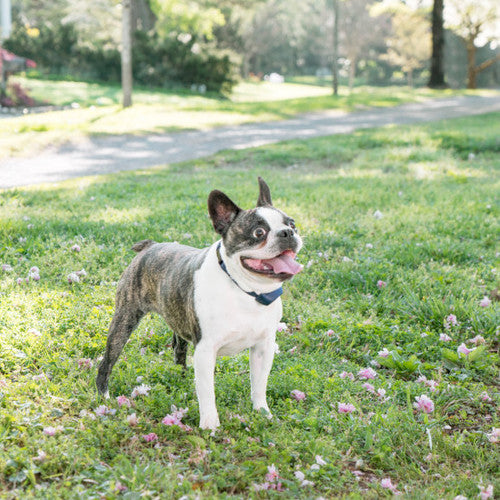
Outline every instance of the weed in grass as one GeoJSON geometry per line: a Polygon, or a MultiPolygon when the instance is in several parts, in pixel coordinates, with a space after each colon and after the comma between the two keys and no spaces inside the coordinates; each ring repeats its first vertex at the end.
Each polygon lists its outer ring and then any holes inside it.
{"type": "Polygon", "coordinates": [[[243,152],[224,152],[211,158],[155,170],[76,180],[56,185],[0,192],[0,241],[2,270],[0,276],[0,488],[5,498],[113,498],[121,496],[155,498],[318,498],[379,498],[399,491],[410,498],[474,498],[490,485],[498,491],[498,263],[496,244],[498,229],[498,138],[494,133],[499,114],[423,126],[367,130],[351,135],[285,143],[243,152]],[[132,337],[114,371],[109,402],[99,401],[93,384],[113,312],[115,283],[132,256],[131,245],[140,239],[175,240],[195,246],[206,246],[215,240],[206,213],[206,197],[212,188],[230,191],[243,207],[253,204],[255,176],[265,173],[278,205],[294,216],[306,243],[300,258],[307,269],[285,287],[283,329],[278,335],[279,348],[267,388],[273,420],[251,410],[247,353],[218,360],[216,376],[217,402],[223,426],[214,436],[199,429],[192,367],[184,373],[173,363],[170,332],[157,316],[146,317],[132,337]],[[454,137],[464,137],[475,158],[443,139],[443,131],[454,137]],[[68,283],[67,275],[85,269],[79,282],[68,283]],[[34,266],[38,267],[40,280],[26,279],[34,266]]]}

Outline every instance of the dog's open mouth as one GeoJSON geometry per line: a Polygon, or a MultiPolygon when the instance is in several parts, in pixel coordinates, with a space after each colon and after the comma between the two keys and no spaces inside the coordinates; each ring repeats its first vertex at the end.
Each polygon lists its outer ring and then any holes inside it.
{"type": "Polygon", "coordinates": [[[302,271],[303,266],[295,261],[296,255],[292,250],[286,250],[286,251],[271,259],[255,259],[242,257],[241,260],[243,267],[253,272],[282,280],[290,278],[301,271],[302,271]]]}

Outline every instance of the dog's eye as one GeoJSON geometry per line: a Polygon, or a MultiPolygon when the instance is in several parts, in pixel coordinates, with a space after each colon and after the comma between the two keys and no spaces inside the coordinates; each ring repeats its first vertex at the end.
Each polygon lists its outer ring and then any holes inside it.
{"type": "Polygon", "coordinates": [[[266,230],[264,228],[260,227],[254,230],[253,235],[253,236],[258,239],[262,239],[266,234],[266,230]]]}
{"type": "Polygon", "coordinates": [[[288,225],[289,223],[289,225],[294,231],[296,228],[295,224],[293,220],[289,220],[288,225]]]}

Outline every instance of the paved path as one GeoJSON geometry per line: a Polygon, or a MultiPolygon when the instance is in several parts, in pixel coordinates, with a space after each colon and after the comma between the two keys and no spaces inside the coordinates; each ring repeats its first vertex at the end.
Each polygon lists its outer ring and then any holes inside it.
{"type": "Polygon", "coordinates": [[[57,182],[65,179],[90,175],[104,174],[126,170],[134,170],[208,156],[224,149],[243,149],[291,139],[304,139],[342,133],[349,133],[357,129],[377,127],[392,124],[408,124],[500,111],[500,95],[490,97],[456,97],[430,100],[388,108],[373,108],[352,113],[329,111],[299,116],[289,120],[224,127],[209,130],[138,136],[125,135],[89,138],[82,143],[50,149],[37,156],[28,158],[11,158],[0,162],[0,188],[31,185],[48,182],[57,182]]]}

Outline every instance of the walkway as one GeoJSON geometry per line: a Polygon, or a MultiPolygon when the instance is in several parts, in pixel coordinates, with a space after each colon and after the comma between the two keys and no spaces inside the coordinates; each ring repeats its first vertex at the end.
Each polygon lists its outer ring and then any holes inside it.
{"type": "Polygon", "coordinates": [[[399,125],[433,121],[443,119],[500,111],[500,95],[491,97],[464,96],[430,100],[387,108],[372,108],[352,113],[330,111],[298,116],[289,120],[217,128],[205,131],[195,131],[139,136],[126,135],[88,138],[84,143],[65,145],[56,149],[48,150],[34,157],[24,158],[10,158],[0,162],[0,188],[16,187],[63,180],[83,176],[105,174],[126,170],[137,170],[159,165],[206,157],[224,149],[244,149],[291,139],[302,139],[351,132],[358,129],[377,127],[392,124],[399,125]]]}

